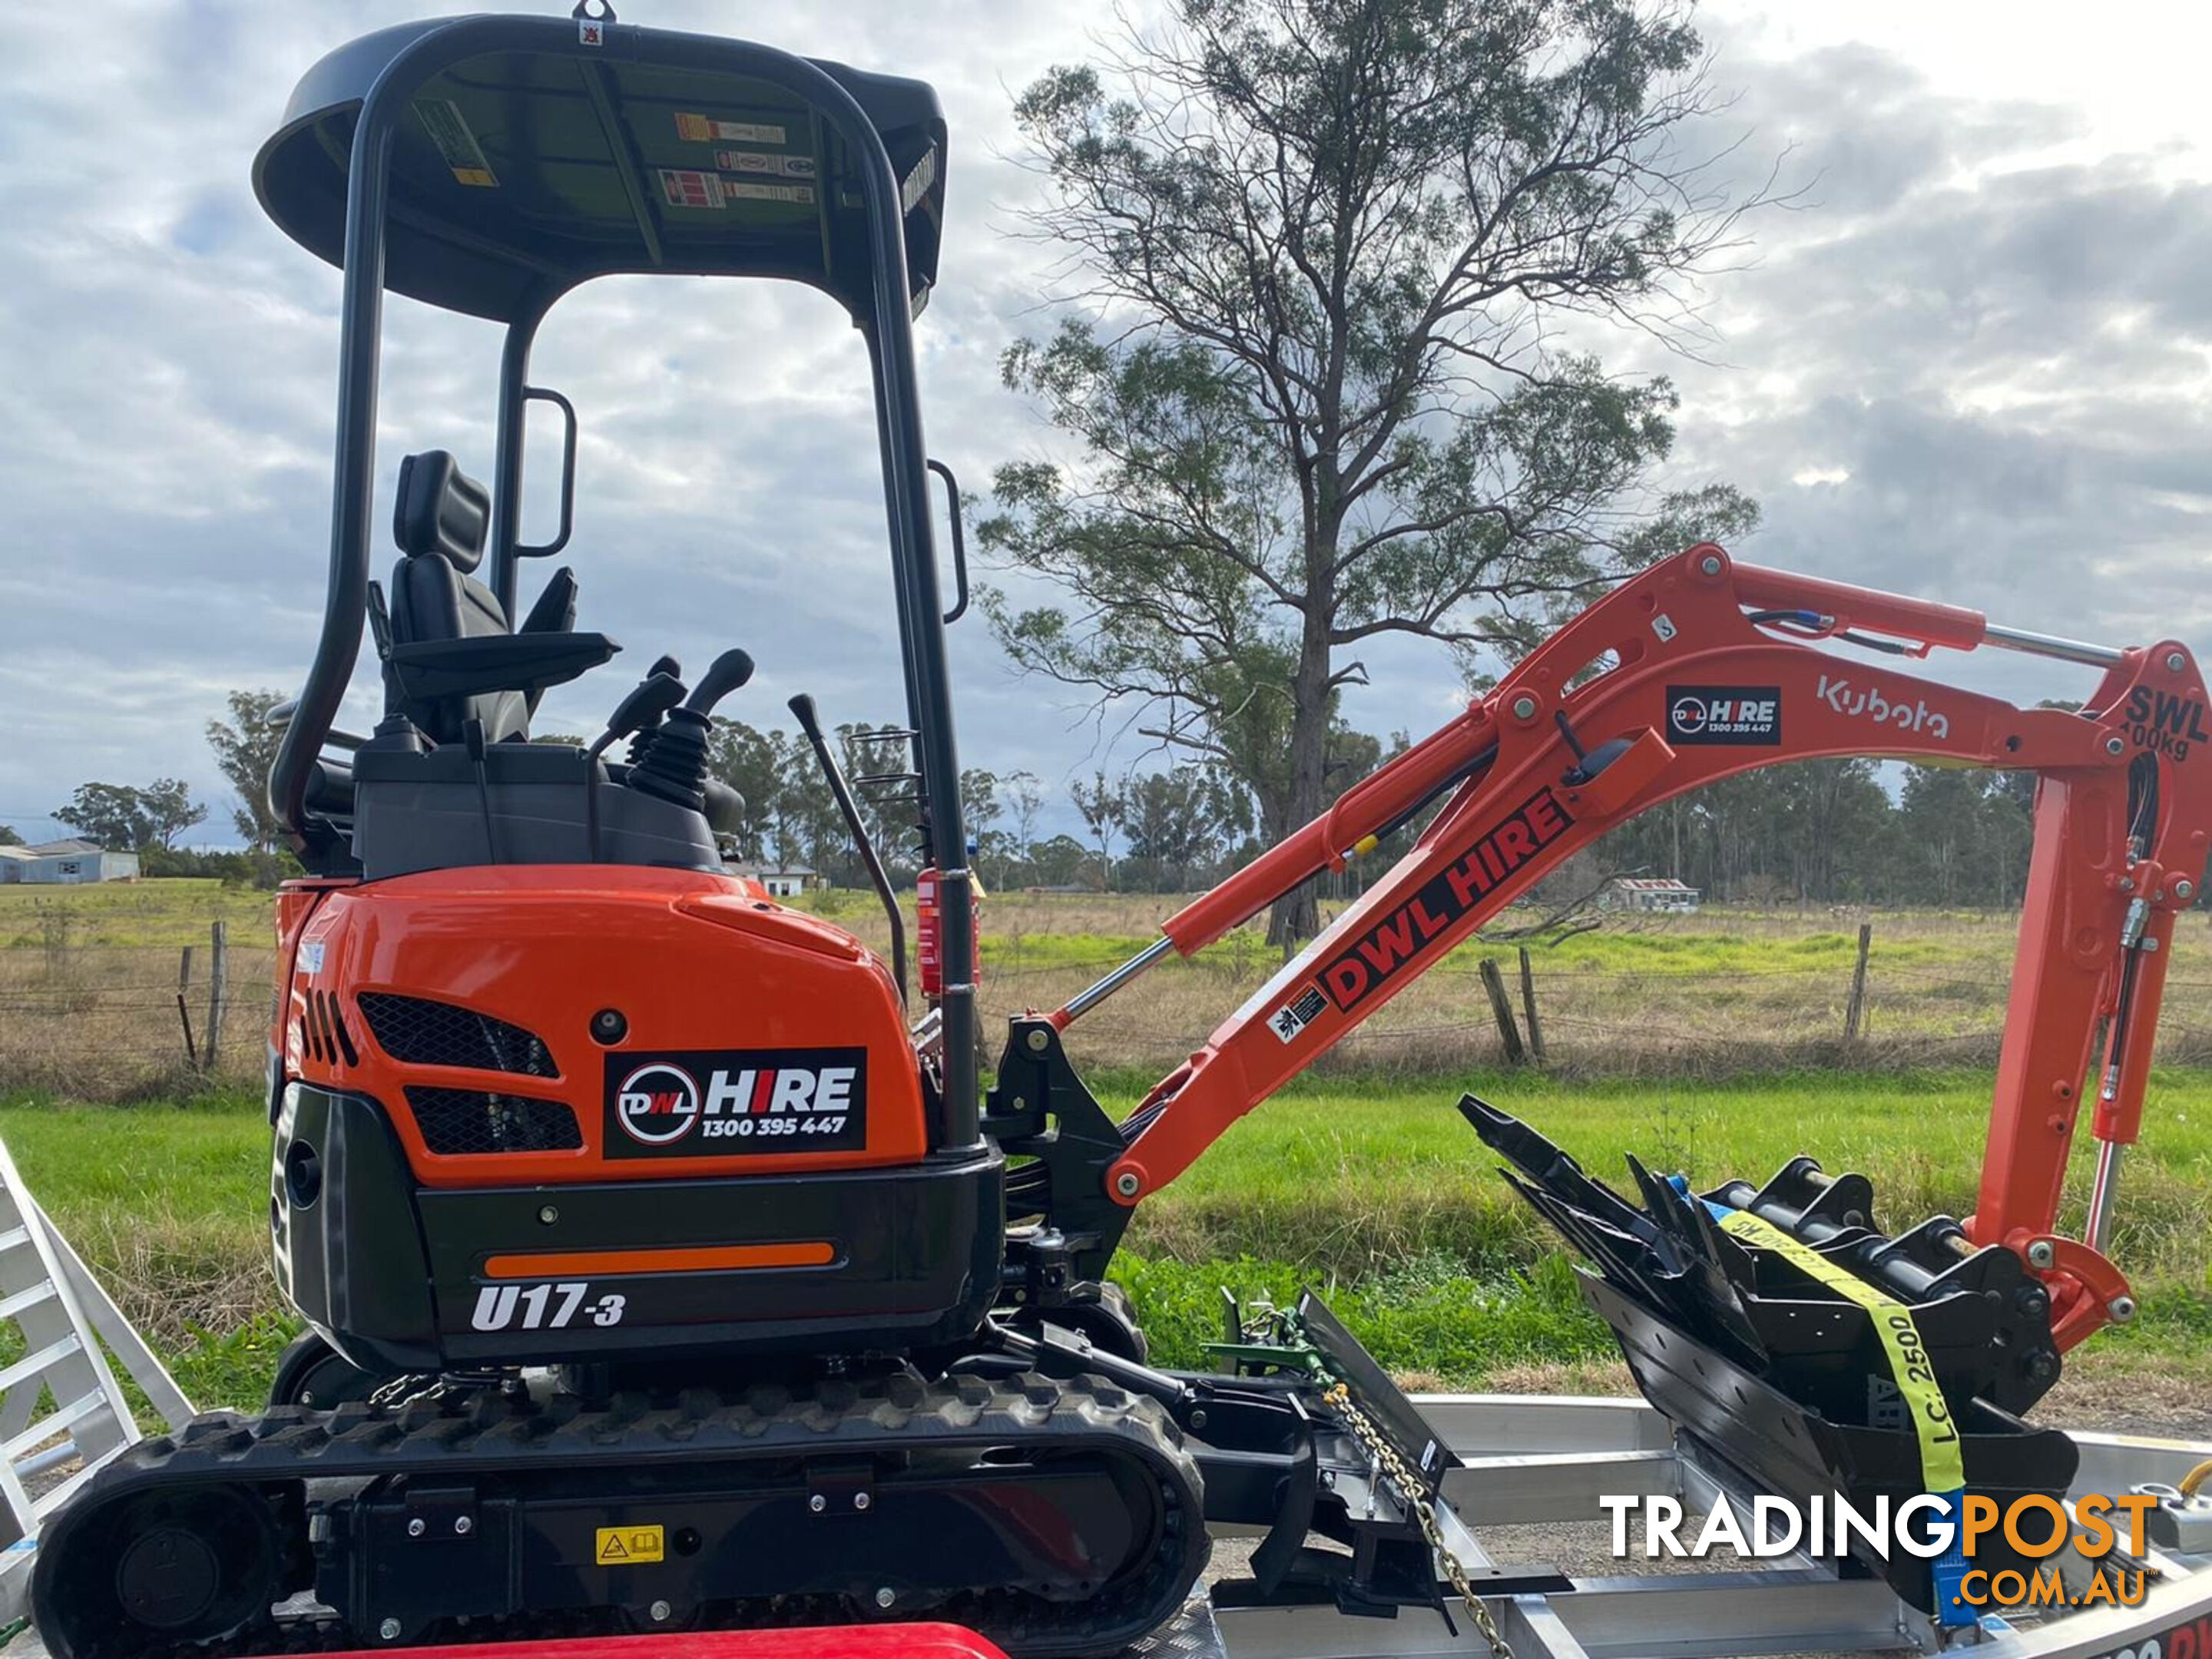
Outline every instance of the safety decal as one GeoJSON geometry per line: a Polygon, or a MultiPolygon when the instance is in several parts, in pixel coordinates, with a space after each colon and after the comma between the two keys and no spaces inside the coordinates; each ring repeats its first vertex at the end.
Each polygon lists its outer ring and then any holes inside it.
{"type": "Polygon", "coordinates": [[[725,179],[722,182],[722,191],[727,198],[770,201],[804,204],[812,204],[816,198],[814,187],[805,185],[772,185],[725,179]]]}
{"type": "Polygon", "coordinates": [[[1743,745],[1778,746],[1782,740],[1781,693],[1777,686],[1733,686],[1678,685],[1667,688],[1667,740],[1674,745],[1743,745]]]}
{"type": "Polygon", "coordinates": [[[659,168],[658,178],[665,204],[670,206],[717,210],[726,205],[720,176],[714,173],[697,170],[659,168]]]}
{"type": "Polygon", "coordinates": [[[1347,1012],[1424,957],[1432,944],[1496,888],[1571,828],[1572,819],[1548,787],[1540,789],[1476,841],[1468,852],[1383,919],[1370,926],[1322,970],[1322,983],[1336,1008],[1347,1012]]]}
{"type": "Polygon", "coordinates": [[[597,1528],[594,1541],[594,1561],[601,1566],[659,1563],[665,1559],[665,1529],[661,1524],[597,1528]]]}
{"type": "Polygon", "coordinates": [[[781,145],[787,142],[787,129],[782,125],[724,120],[696,113],[679,112],[674,115],[678,138],[686,142],[710,143],[719,141],[735,143],[781,145]]]}
{"type": "Polygon", "coordinates": [[[1326,1000],[1318,987],[1309,982],[1297,995],[1274,1012],[1269,1018],[1269,1028],[1283,1043],[1289,1044],[1304,1028],[1319,1017],[1326,1008],[1326,1000]]]}
{"type": "Polygon", "coordinates": [[[495,189],[499,184],[477,139],[456,103],[449,100],[417,100],[413,106],[428,137],[456,180],[465,186],[495,189]]]}
{"type": "Polygon", "coordinates": [[[609,1054],[605,1060],[605,1155],[615,1158],[729,1157],[833,1151],[866,1144],[866,1049],[857,1048],[609,1054]]]}
{"type": "Polygon", "coordinates": [[[810,205],[816,198],[811,185],[769,184],[722,177],[720,173],[698,170],[659,168],[658,178],[665,203],[671,207],[716,210],[725,209],[732,200],[761,200],[810,205]]]}
{"type": "Polygon", "coordinates": [[[938,167],[937,150],[933,144],[909,172],[902,182],[901,191],[902,212],[910,213],[935,181],[938,167]]]}
{"type": "Polygon", "coordinates": [[[758,151],[723,149],[715,152],[716,166],[726,173],[757,174],[807,179],[814,179],[817,173],[817,162],[811,155],[787,155],[758,151]]]}

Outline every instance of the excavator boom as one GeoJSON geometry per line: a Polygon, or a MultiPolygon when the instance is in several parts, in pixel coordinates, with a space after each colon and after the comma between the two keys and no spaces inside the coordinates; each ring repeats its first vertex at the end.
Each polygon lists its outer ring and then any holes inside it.
{"type": "Polygon", "coordinates": [[[1121,1127],[1126,1150],[1108,1174],[1111,1196],[1130,1205],[1176,1177],[1231,1123],[1314,1062],[1563,861],[1613,828],[1686,791],[1770,764],[1819,757],[1880,757],[2034,773],[2034,844],[1972,1237],[2018,1250],[2052,1289],[2062,1346],[2133,1311],[2125,1280],[2104,1256],[2120,1150],[2137,1138],[2172,928],[2202,881],[2212,804],[2204,683],[2192,653],[2178,641],[2121,650],[2002,629],[1969,611],[1741,564],[1705,544],[1632,578],[1568,623],[1462,714],[1346,792],[1328,811],[1169,920],[1153,947],[1051,1017],[1062,1028],[1169,951],[1188,957],[1316,872],[1340,867],[1441,798],[1443,803],[1408,853],[1154,1088],[1121,1127]],[[1936,649],[2006,648],[2098,667],[2102,676],[2081,709],[2026,708],[1902,672],[1888,665],[1936,649]],[[2085,1239],[2055,1234],[2069,1151],[2085,1109],[2101,1152],[2085,1239]]]}

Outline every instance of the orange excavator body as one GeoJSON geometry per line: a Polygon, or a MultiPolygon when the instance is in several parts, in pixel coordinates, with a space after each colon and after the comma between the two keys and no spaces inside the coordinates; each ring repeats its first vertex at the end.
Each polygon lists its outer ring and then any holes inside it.
{"type": "Polygon", "coordinates": [[[843,927],[775,902],[755,879],[696,872],[615,866],[480,866],[418,873],[367,885],[295,883],[283,898],[274,1049],[291,1078],[381,1100],[417,1179],[432,1188],[733,1176],[915,1164],[927,1151],[922,1088],[896,988],[886,965],[843,927]],[[422,1092],[493,1094],[574,1119],[559,1147],[507,1146],[473,1132],[465,1149],[426,1125],[414,1102],[422,1092]],[[442,1008],[465,1012],[456,1050],[421,1028],[442,1008]],[[493,1052],[498,1025],[534,1038],[518,1054],[493,1052]],[[657,1057],[713,1052],[712,1066],[657,1057]],[[626,1095],[647,1095],[653,1103],[626,1109],[626,1095]],[[750,1066],[726,1056],[760,1055],[750,1066]]]}

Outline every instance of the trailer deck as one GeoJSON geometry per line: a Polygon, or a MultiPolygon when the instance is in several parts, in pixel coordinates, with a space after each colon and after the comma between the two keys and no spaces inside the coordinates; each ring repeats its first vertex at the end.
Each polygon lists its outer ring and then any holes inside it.
{"type": "MultiPolygon", "coordinates": [[[[1424,1415],[1467,1465],[1445,1475],[1446,1524],[1462,1559],[1495,1594],[1484,1596],[1516,1659],[1723,1659],[1723,1656],[1936,1652],[1936,1629],[1874,1577],[1839,1575],[1833,1563],[1790,1556],[1768,1564],[1611,1561],[1601,1495],[1673,1495],[1692,1513],[1703,1512],[1719,1492],[1749,1499],[1725,1468],[1642,1400],[1630,1398],[1440,1395],[1415,1397],[1424,1415]]],[[[1348,1616],[1333,1606],[1244,1606],[1236,1577],[1222,1577],[1178,1620],[1130,1650],[1132,1659],[1404,1659],[1482,1651],[1474,1625],[1455,1607],[1456,1637],[1431,1612],[1406,1608],[1393,1618],[1348,1616]]],[[[1964,1638],[1979,1659],[2212,1659],[2212,1535],[2196,1551],[2152,1549],[2147,1564],[2158,1575],[2142,1606],[2079,1610],[2029,1624],[1989,1619],[1964,1638]]],[[[2212,1443],[2081,1432],[2075,1492],[2122,1492],[2147,1481],[2170,1484],[2212,1454],[2212,1443]]],[[[557,1645],[565,1656],[589,1650],[674,1659],[737,1659],[725,1638],[699,1632],[557,1645]]],[[[757,1632],[741,1645],[745,1655],[801,1659],[819,1652],[798,1632],[757,1632]]],[[[9,1659],[43,1659],[44,1648],[28,1631],[8,1647],[9,1659]]],[[[911,1626],[891,1651],[940,1654],[911,1626]]],[[[1233,1542],[1223,1543],[1216,1568],[1234,1568],[1233,1542]]],[[[511,1653],[479,1648],[415,1653],[511,1653]]],[[[1372,1501],[1386,1510],[1394,1498],[1376,1491],[1372,1501]]]]}

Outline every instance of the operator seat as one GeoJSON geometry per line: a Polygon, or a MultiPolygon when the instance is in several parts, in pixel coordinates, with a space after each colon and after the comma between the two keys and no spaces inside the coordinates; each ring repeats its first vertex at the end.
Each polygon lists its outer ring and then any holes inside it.
{"type": "MultiPolygon", "coordinates": [[[[403,556],[393,570],[389,605],[393,644],[504,635],[512,631],[508,617],[495,594],[472,575],[481,562],[489,526],[490,495],[486,487],[462,473],[451,453],[435,450],[406,457],[399,470],[393,533],[403,556]]],[[[398,698],[397,706],[428,738],[439,744],[459,743],[471,718],[482,720],[487,742],[525,739],[539,692],[499,690],[470,696],[420,699],[398,698]]],[[[564,631],[574,621],[576,586],[572,573],[563,568],[549,584],[525,624],[524,632],[564,631]]]]}

